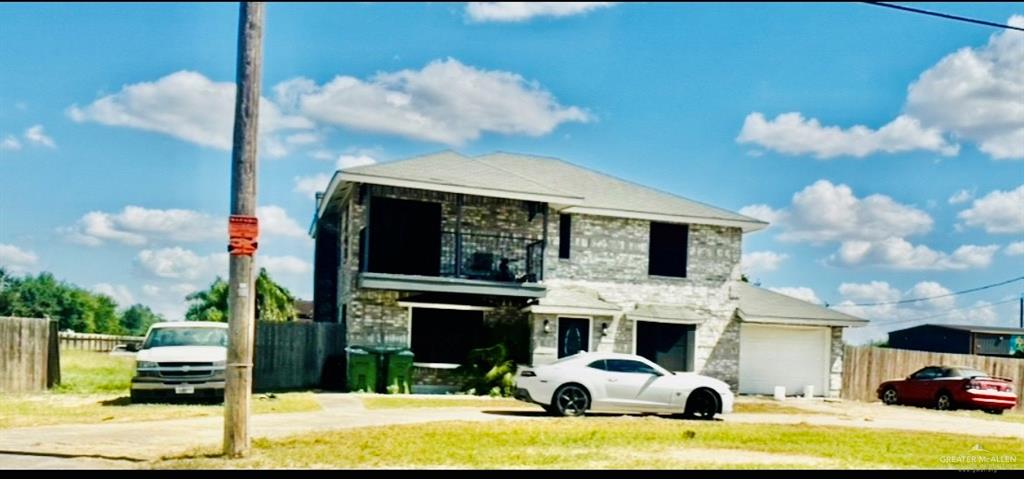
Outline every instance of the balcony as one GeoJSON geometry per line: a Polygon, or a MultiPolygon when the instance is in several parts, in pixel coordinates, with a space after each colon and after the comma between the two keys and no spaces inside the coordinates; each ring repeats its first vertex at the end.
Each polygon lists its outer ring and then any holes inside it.
{"type": "Polygon", "coordinates": [[[545,240],[500,233],[463,233],[448,231],[416,238],[374,238],[373,231],[367,236],[365,229],[360,236],[360,243],[363,254],[360,263],[359,285],[364,288],[481,294],[526,297],[542,297],[545,289],[537,282],[542,278],[545,240]]]}

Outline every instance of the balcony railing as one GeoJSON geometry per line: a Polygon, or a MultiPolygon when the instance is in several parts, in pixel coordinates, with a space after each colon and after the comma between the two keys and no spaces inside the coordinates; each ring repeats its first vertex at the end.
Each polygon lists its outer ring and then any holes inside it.
{"type": "MultiPolygon", "coordinates": [[[[462,233],[445,231],[441,233],[440,243],[438,276],[442,277],[511,282],[536,282],[542,279],[545,240],[505,234],[462,233]]],[[[367,272],[365,261],[360,261],[360,271],[367,272]]],[[[361,235],[364,248],[366,247],[365,236],[361,235]]],[[[370,267],[370,272],[383,272],[370,267]]]]}
{"type": "Polygon", "coordinates": [[[531,238],[509,235],[469,233],[442,232],[441,245],[441,276],[497,281],[536,282],[540,279],[543,259],[544,241],[531,238]]]}

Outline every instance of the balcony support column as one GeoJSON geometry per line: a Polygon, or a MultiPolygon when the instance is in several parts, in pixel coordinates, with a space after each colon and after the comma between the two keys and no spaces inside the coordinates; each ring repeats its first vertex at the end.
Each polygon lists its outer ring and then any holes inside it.
{"type": "Polygon", "coordinates": [[[546,202],[542,204],[543,210],[543,224],[542,239],[540,259],[540,263],[538,266],[537,277],[538,281],[542,281],[544,272],[544,262],[546,250],[546,246],[548,241],[548,214],[549,206],[546,202]]]}
{"type": "Polygon", "coordinates": [[[464,196],[461,194],[456,194],[456,214],[455,237],[455,247],[454,256],[455,266],[454,271],[456,277],[462,277],[462,236],[461,232],[464,196]]]}

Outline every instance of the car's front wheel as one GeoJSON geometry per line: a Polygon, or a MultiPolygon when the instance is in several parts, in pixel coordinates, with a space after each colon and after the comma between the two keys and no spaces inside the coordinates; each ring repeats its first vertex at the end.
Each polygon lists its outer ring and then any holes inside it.
{"type": "Polygon", "coordinates": [[[588,393],[583,387],[573,384],[561,386],[555,393],[552,408],[555,414],[562,416],[582,416],[589,407],[590,403],[590,398],[588,393]]]}
{"type": "Polygon", "coordinates": [[[936,409],[941,410],[950,410],[954,409],[954,406],[952,398],[948,392],[942,392],[937,396],[935,404],[936,409]]]}
{"type": "Polygon", "coordinates": [[[899,404],[899,398],[898,393],[895,389],[890,387],[884,390],[882,394],[882,399],[885,405],[895,405],[899,404]]]}
{"type": "Polygon", "coordinates": [[[684,417],[704,419],[711,420],[718,411],[718,399],[714,393],[708,389],[699,389],[692,392],[687,400],[684,417]]]}

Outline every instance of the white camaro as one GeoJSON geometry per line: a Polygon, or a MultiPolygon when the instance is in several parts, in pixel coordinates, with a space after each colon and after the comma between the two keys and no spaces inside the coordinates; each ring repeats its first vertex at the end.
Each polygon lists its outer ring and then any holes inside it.
{"type": "Polygon", "coordinates": [[[671,413],[710,419],[717,413],[728,413],[732,411],[734,396],[727,384],[719,380],[694,373],[673,373],[640,356],[627,354],[592,352],[582,352],[546,365],[520,370],[517,376],[516,399],[538,404],[550,413],[565,416],[579,416],[588,411],[671,413]]]}

